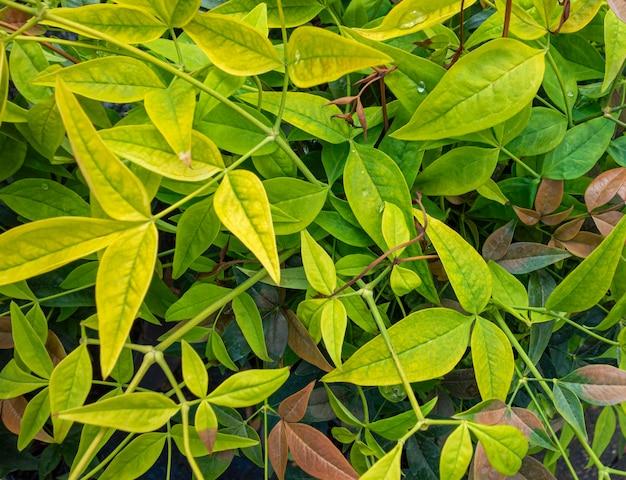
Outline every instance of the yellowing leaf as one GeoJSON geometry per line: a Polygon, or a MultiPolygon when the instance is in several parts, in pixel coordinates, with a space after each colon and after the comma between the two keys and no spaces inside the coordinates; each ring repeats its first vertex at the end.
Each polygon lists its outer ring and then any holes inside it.
{"type": "MultiPolygon", "coordinates": [[[[492,282],[490,270],[480,254],[455,231],[438,220],[428,216],[426,232],[437,252],[459,301],[464,309],[468,312],[478,314],[485,308],[492,292],[492,282]]],[[[414,215],[421,224],[425,226],[425,220],[423,214],[420,210],[414,209],[414,215]]]]}
{"type": "Polygon", "coordinates": [[[129,224],[107,220],[73,217],[59,217],[30,223],[14,228],[0,235],[0,285],[11,284],[47,272],[102,249],[116,240],[123,231],[129,228],[129,224]]]}
{"type": "Polygon", "coordinates": [[[251,172],[244,170],[235,170],[224,177],[214,196],[214,208],[220,220],[258,259],[268,272],[270,276],[276,283],[280,283],[280,268],[269,203],[262,182],[251,172]]]}
{"type": "MultiPolygon", "coordinates": [[[[391,342],[410,382],[416,382],[436,378],[450,372],[464,355],[467,348],[472,320],[457,311],[443,308],[432,308],[414,312],[392,326],[388,331],[391,342]]],[[[381,386],[398,384],[402,381],[396,370],[395,365],[382,337],[379,335],[356,351],[342,366],[322,378],[326,382],[347,382],[363,385],[381,386]]]]}
{"type": "Polygon", "coordinates": [[[108,149],[97,133],[87,116],[74,96],[61,79],[58,79],[56,90],[57,103],[77,162],[92,192],[105,212],[114,219],[131,221],[144,220],[150,216],[150,204],[144,187],[134,174],[108,149]]]}
{"type": "MultiPolygon", "coordinates": [[[[284,15],[285,25],[288,28],[295,27],[305,23],[314,18],[323,8],[322,4],[311,0],[282,0],[281,3],[284,15]]],[[[215,13],[234,15],[241,19],[260,3],[260,0],[230,0],[210,10],[215,13]]],[[[267,6],[268,26],[271,28],[281,28],[281,20],[277,0],[264,0],[267,6]]]]}
{"type": "Polygon", "coordinates": [[[144,105],[147,113],[154,124],[183,164],[192,169],[192,155],[196,152],[192,152],[192,128],[195,104],[195,92],[188,82],[178,81],[165,90],[155,90],[148,93],[145,98],[144,105]]]}
{"type": "Polygon", "coordinates": [[[360,69],[392,62],[392,58],[372,48],[342,37],[329,31],[319,28],[306,26],[297,28],[289,38],[287,60],[290,78],[297,87],[305,88],[335,80],[346,74],[360,69]]]}
{"type": "Polygon", "coordinates": [[[115,365],[145,296],[152,279],[158,246],[158,233],[154,223],[146,223],[128,231],[125,235],[108,247],[100,261],[96,283],[96,300],[100,341],[100,355],[103,378],[107,377],[115,365]]]}
{"type": "Polygon", "coordinates": [[[224,381],[212,392],[208,395],[207,400],[212,404],[225,406],[236,408],[255,405],[261,402],[280,388],[287,379],[289,375],[289,369],[286,367],[281,369],[271,370],[256,370],[252,369],[236,373],[224,381]]]}
{"type": "Polygon", "coordinates": [[[452,432],[446,440],[441,452],[440,461],[440,476],[441,480],[459,480],[463,478],[471,461],[473,450],[470,434],[466,423],[463,422],[452,432]]]}
{"type": "MultiPolygon", "coordinates": [[[[455,15],[460,13],[462,2],[458,0],[431,0],[427,2],[420,0],[404,0],[390,11],[384,18],[379,26],[369,29],[355,29],[360,35],[374,40],[381,41],[411,34],[431,27],[441,23],[455,15]]],[[[477,0],[469,0],[464,3],[464,9],[469,7],[477,0]]]]}
{"type": "Polygon", "coordinates": [[[606,52],[606,67],[602,87],[602,91],[606,90],[621,71],[623,64],[626,59],[626,23],[618,18],[612,9],[608,9],[604,21],[605,50],[606,52]]]}
{"type": "Polygon", "coordinates": [[[542,81],[545,67],[544,58],[545,51],[531,48],[519,41],[507,38],[501,38],[486,43],[459,60],[448,72],[420,105],[409,122],[391,136],[403,140],[433,140],[475,132],[491,127],[512,117],[529,104],[534,97],[542,81]],[[501,105],[508,105],[505,110],[501,105]],[[466,75],[469,70],[472,74],[466,75]]]}
{"type": "MultiPolygon", "coordinates": [[[[560,30],[560,33],[571,33],[579,31],[592,21],[604,2],[601,0],[570,0],[570,9],[568,18],[560,30]]],[[[553,21],[551,30],[554,30],[558,25],[560,19],[556,17],[553,21]]]]}
{"type": "Polygon", "coordinates": [[[152,70],[139,60],[131,57],[119,56],[111,56],[89,60],[36,78],[33,83],[38,85],[55,86],[57,77],[61,78],[70,91],[100,101],[107,101],[117,103],[128,103],[143,100],[144,96],[150,91],[164,88],[163,83],[152,70]]]}
{"type": "MultiPolygon", "coordinates": [[[[547,22],[541,17],[539,12],[535,9],[532,1],[526,0],[523,2],[512,2],[509,24],[509,31],[518,38],[525,40],[532,40],[540,38],[544,36],[548,33],[547,22]]],[[[500,17],[500,21],[504,24],[504,18],[506,10],[506,0],[497,0],[496,3],[498,11],[497,15],[500,17]]]]}
{"type": "Polygon", "coordinates": [[[398,444],[381,458],[358,479],[360,480],[400,480],[402,477],[401,472],[402,444],[398,444]]]}
{"type": "Polygon", "coordinates": [[[334,364],[339,367],[342,364],[341,355],[347,324],[347,315],[346,310],[340,299],[333,298],[324,305],[321,314],[321,321],[320,328],[324,344],[334,364]]]}
{"type": "MultiPolygon", "coordinates": [[[[162,22],[142,9],[129,6],[109,4],[97,4],[95,5],[87,5],[75,8],[64,8],[52,9],[48,11],[42,23],[72,30],[63,20],[67,20],[112,37],[119,42],[128,43],[143,43],[158,39],[167,30],[167,26],[162,22]]],[[[95,34],[76,27],[76,32],[89,37],[98,38],[95,34]]]]}
{"type": "Polygon", "coordinates": [[[157,0],[152,2],[160,17],[170,25],[175,28],[180,28],[186,25],[198,11],[202,2],[199,0],[157,0]]]}
{"type": "Polygon", "coordinates": [[[326,252],[313,238],[305,229],[301,233],[301,243],[302,259],[305,272],[307,279],[312,287],[317,291],[325,295],[331,295],[337,287],[337,279],[334,264],[330,256],[326,252]]]}
{"type": "Polygon", "coordinates": [[[189,343],[184,340],[181,341],[182,353],[182,363],[183,377],[186,386],[197,398],[203,398],[207,393],[209,379],[208,378],[207,368],[197,352],[189,343]]]}
{"type": "Polygon", "coordinates": [[[514,427],[506,425],[485,425],[468,423],[469,429],[481,443],[484,448],[488,458],[493,467],[501,473],[508,476],[515,475],[521,466],[524,457],[528,449],[528,442],[520,430],[514,427]]]}
{"type": "Polygon", "coordinates": [[[184,28],[185,32],[192,38],[216,66],[230,74],[244,76],[261,74],[277,68],[282,67],[283,63],[277,53],[272,44],[263,34],[253,27],[242,21],[231,17],[212,13],[197,14],[184,28]]]}
{"type": "MultiPolygon", "coordinates": [[[[406,219],[400,207],[393,203],[388,202],[384,202],[384,209],[382,213],[382,221],[381,225],[382,229],[382,233],[388,248],[389,249],[396,247],[409,241],[410,239],[410,233],[406,223],[406,219]]],[[[393,255],[397,257],[405,250],[403,249],[396,250],[393,255]]]]}
{"type": "Polygon", "coordinates": [[[8,92],[9,82],[9,71],[4,42],[0,47],[0,125],[4,117],[4,113],[6,109],[8,92]]]}

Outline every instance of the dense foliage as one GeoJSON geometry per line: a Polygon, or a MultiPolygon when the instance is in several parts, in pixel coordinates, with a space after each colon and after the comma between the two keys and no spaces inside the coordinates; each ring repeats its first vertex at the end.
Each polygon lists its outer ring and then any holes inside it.
{"type": "Polygon", "coordinates": [[[117,0],[115,4],[75,0],[0,0],[0,309],[0,403],[3,424],[0,472],[37,470],[40,478],[137,478],[163,457],[168,479],[176,456],[182,454],[197,478],[219,478],[237,454],[262,467],[265,478],[377,479],[551,479],[559,458],[577,479],[566,448],[576,436],[602,479],[625,474],[599,459],[616,429],[626,433],[625,321],[626,317],[626,161],[624,63],[626,59],[626,7],[617,0],[402,0],[117,0]],[[589,404],[603,407],[595,430],[587,431],[584,415],[589,404]]]}

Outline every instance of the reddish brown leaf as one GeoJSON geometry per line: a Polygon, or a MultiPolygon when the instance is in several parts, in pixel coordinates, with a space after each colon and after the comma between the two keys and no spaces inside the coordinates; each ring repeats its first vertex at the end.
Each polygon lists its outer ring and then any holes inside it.
{"type": "Polygon", "coordinates": [[[513,208],[519,219],[525,224],[531,226],[536,224],[539,222],[541,215],[537,212],[533,210],[521,207],[513,206],[513,208]]]}
{"type": "Polygon", "coordinates": [[[285,423],[287,440],[291,453],[295,461],[301,469],[310,475],[323,480],[345,480],[358,479],[359,476],[343,455],[327,437],[316,429],[309,425],[296,423],[285,423]]]}
{"type": "Polygon", "coordinates": [[[197,431],[198,436],[205,446],[210,455],[211,454],[217,437],[218,428],[216,427],[214,428],[202,429],[197,431]]]}
{"type": "Polygon", "coordinates": [[[538,270],[566,258],[571,257],[567,251],[546,246],[538,243],[523,242],[519,242],[511,245],[506,255],[497,262],[510,273],[517,274],[523,274],[538,270]]]}
{"type": "Polygon", "coordinates": [[[289,334],[288,344],[293,351],[302,359],[326,372],[330,372],[334,369],[326,360],[311,337],[307,330],[297,317],[293,311],[287,309],[286,316],[288,324],[289,334]]]}
{"type": "Polygon", "coordinates": [[[522,466],[516,475],[507,478],[511,480],[557,480],[548,469],[539,461],[532,457],[525,457],[522,462],[522,466]]]}
{"type": "Polygon", "coordinates": [[[626,23],[626,3],[622,0],[607,0],[608,5],[612,9],[615,14],[621,21],[626,23]]]}
{"type": "Polygon", "coordinates": [[[502,423],[504,417],[508,408],[506,404],[502,401],[497,399],[493,399],[484,401],[472,408],[455,416],[455,418],[464,419],[485,425],[496,425],[502,423]]]}
{"type": "Polygon", "coordinates": [[[541,222],[548,226],[552,226],[557,225],[561,223],[566,220],[573,210],[574,206],[572,206],[566,210],[562,212],[555,213],[548,215],[546,215],[541,218],[541,222]]]}
{"type": "Polygon", "coordinates": [[[324,105],[326,106],[334,104],[335,105],[347,105],[359,97],[356,96],[344,96],[346,97],[341,97],[327,103],[324,105]]]}
{"type": "Polygon", "coordinates": [[[6,316],[0,316],[0,349],[9,349],[14,347],[13,341],[10,317],[6,316]]]}
{"type": "Polygon", "coordinates": [[[614,405],[626,401],[626,372],[618,368],[608,365],[589,365],[580,368],[569,374],[559,382],[566,384],[567,388],[574,392],[582,400],[595,405],[614,405]]]}
{"type": "Polygon", "coordinates": [[[67,354],[62,344],[54,332],[48,329],[48,335],[45,346],[55,367],[59,362],[65,358],[67,354]]]}
{"type": "Polygon", "coordinates": [[[6,428],[14,434],[19,435],[21,428],[21,421],[28,401],[22,396],[1,401],[1,415],[2,421],[6,428]]]}
{"type": "MultiPolygon", "coordinates": [[[[9,7],[0,9],[0,20],[8,24],[12,25],[13,28],[9,30],[11,33],[26,24],[33,16],[9,7]]],[[[27,34],[36,35],[42,35],[47,31],[40,25],[36,24],[27,30],[27,34]]]]}
{"type": "Polygon", "coordinates": [[[485,451],[480,442],[478,442],[476,446],[474,457],[470,470],[470,479],[477,480],[505,480],[507,476],[497,471],[491,464],[488,459],[485,451]]]}
{"type": "Polygon", "coordinates": [[[585,258],[591,254],[603,240],[603,236],[593,233],[584,231],[577,234],[574,238],[569,241],[562,241],[563,246],[571,253],[576,256],[583,258],[585,258]]]}
{"type": "Polygon", "coordinates": [[[268,454],[270,462],[279,480],[284,480],[285,471],[288,459],[288,447],[285,424],[281,419],[272,430],[268,437],[268,454]]]}
{"type": "Polygon", "coordinates": [[[562,241],[567,241],[573,239],[580,231],[584,222],[584,218],[579,218],[562,225],[554,231],[554,236],[555,238],[562,241]]]}
{"type": "Polygon", "coordinates": [[[591,215],[593,220],[600,233],[604,236],[608,236],[613,229],[621,219],[625,215],[620,212],[616,211],[611,211],[595,215],[591,215]]]}
{"type": "Polygon", "coordinates": [[[506,415],[503,420],[503,424],[514,426],[520,430],[528,440],[530,440],[532,433],[537,430],[545,430],[544,426],[536,415],[532,411],[518,407],[514,407],[507,410],[506,415]]]}
{"type": "Polygon", "coordinates": [[[587,208],[590,212],[595,209],[610,202],[615,197],[626,182],[626,168],[622,167],[606,171],[596,177],[589,185],[584,193],[584,197],[587,208]]]}
{"type": "Polygon", "coordinates": [[[304,418],[311,393],[315,385],[316,381],[314,380],[308,384],[305,388],[284,399],[278,407],[278,412],[282,419],[288,422],[297,422],[304,418]]]}
{"type": "Polygon", "coordinates": [[[512,220],[496,230],[487,237],[482,249],[482,254],[485,259],[496,261],[502,258],[506,253],[512,241],[514,233],[516,222],[512,220]]]}
{"type": "Polygon", "coordinates": [[[357,117],[359,120],[360,126],[361,126],[363,130],[364,140],[367,141],[367,121],[365,113],[360,97],[356,99],[356,111],[357,117]]]}
{"type": "Polygon", "coordinates": [[[537,192],[535,200],[535,210],[542,216],[554,212],[559,206],[563,197],[564,185],[563,180],[542,179],[537,192]]]}

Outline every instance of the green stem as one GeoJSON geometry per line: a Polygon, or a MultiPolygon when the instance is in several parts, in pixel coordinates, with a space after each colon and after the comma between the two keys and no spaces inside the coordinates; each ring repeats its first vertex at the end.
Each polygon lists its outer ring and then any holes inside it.
{"type": "Polygon", "coordinates": [[[91,478],[100,470],[110,462],[136,435],[132,433],[125,437],[107,457],[100,462],[97,466],[87,473],[85,474],[84,478],[91,478]]]}
{"type": "Polygon", "coordinates": [[[375,302],[372,289],[366,288],[362,290],[362,296],[366,302],[378,327],[387,348],[391,356],[403,386],[408,396],[410,404],[416,415],[419,424],[424,422],[425,419],[407,376],[393,345],[390,338],[386,327],[375,302]]]}
{"type": "Polygon", "coordinates": [[[169,30],[176,49],[177,55],[179,62],[179,70],[183,71],[185,70],[184,59],[178,40],[175,31],[173,27],[170,27],[169,30]]]}
{"type": "Polygon", "coordinates": [[[2,43],[6,44],[22,34],[22,33],[26,31],[35,25],[39,22],[39,18],[35,16],[31,18],[23,25],[15,31],[9,35],[2,38],[2,43]]]}
{"type": "Polygon", "coordinates": [[[534,177],[540,180],[541,176],[541,175],[536,172],[519,158],[516,156],[511,152],[504,147],[500,147],[501,151],[507,155],[512,159],[519,165],[527,171],[534,177]]]}
{"type": "Polygon", "coordinates": [[[282,0],[277,0],[277,5],[281,26],[281,30],[284,52],[284,70],[283,87],[280,105],[274,125],[273,129],[276,137],[278,137],[280,132],[280,127],[286,103],[286,96],[289,84],[289,76],[287,62],[288,57],[289,59],[288,50],[288,40],[283,8],[282,4],[282,0]]]}
{"type": "Polygon", "coordinates": [[[189,437],[190,433],[189,428],[189,406],[184,403],[181,406],[181,413],[183,428],[183,440],[185,455],[190,466],[197,480],[202,480],[204,477],[195,459],[192,454],[190,446],[189,437]]]}
{"type": "Polygon", "coordinates": [[[560,70],[557,65],[553,57],[550,52],[549,48],[546,48],[546,57],[551,65],[562,91],[563,96],[565,104],[565,112],[567,116],[568,124],[569,128],[572,128],[574,125],[572,113],[570,106],[570,98],[568,95],[568,90],[560,70]]]}

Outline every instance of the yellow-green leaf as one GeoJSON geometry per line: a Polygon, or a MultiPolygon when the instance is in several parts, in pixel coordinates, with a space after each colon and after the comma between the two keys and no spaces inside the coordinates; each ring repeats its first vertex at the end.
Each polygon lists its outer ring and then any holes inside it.
{"type": "Polygon", "coordinates": [[[192,152],[192,128],[195,104],[195,92],[188,82],[179,81],[173,83],[168,89],[151,91],[146,95],[144,103],[145,109],[153,123],[183,164],[192,169],[192,155],[196,152],[192,152]]]}
{"type": "Polygon", "coordinates": [[[213,448],[217,437],[218,423],[217,417],[210,403],[206,400],[201,402],[197,409],[194,421],[196,431],[209,453],[213,453],[213,448]]]}
{"type": "Polygon", "coordinates": [[[342,362],[341,356],[344,338],[347,325],[347,315],[346,310],[340,299],[333,298],[324,305],[321,313],[320,328],[324,344],[333,362],[336,366],[340,366],[342,362]]]}
{"type": "MultiPolygon", "coordinates": [[[[282,0],[281,3],[284,16],[285,26],[288,28],[295,27],[303,24],[314,18],[324,7],[316,1],[312,0],[282,0]]],[[[262,1],[260,0],[231,0],[221,4],[210,11],[216,13],[233,15],[242,18],[262,1]]],[[[267,4],[268,27],[273,28],[281,28],[281,17],[279,11],[277,0],[265,0],[263,3],[267,4]]]]}
{"type": "MultiPolygon", "coordinates": [[[[464,355],[468,345],[472,319],[454,310],[443,308],[432,308],[417,311],[396,323],[388,331],[389,337],[409,381],[416,382],[437,378],[451,371],[464,355]]],[[[356,351],[341,367],[323,377],[324,382],[348,382],[366,386],[380,386],[401,384],[402,380],[396,369],[395,365],[382,337],[379,335],[356,351]]]]}
{"type": "Polygon", "coordinates": [[[381,458],[358,479],[361,480],[399,480],[402,478],[401,469],[402,449],[403,445],[399,443],[381,458]]]}
{"type": "Polygon", "coordinates": [[[108,220],[74,217],[58,217],[30,223],[14,228],[0,235],[0,285],[11,284],[47,272],[102,249],[116,240],[123,231],[129,228],[130,224],[108,220]]]}
{"type": "Polygon", "coordinates": [[[8,92],[9,82],[9,71],[4,42],[0,47],[0,125],[4,117],[4,113],[6,109],[8,92]]]}
{"type": "Polygon", "coordinates": [[[193,347],[187,341],[181,340],[182,354],[182,363],[183,377],[186,386],[197,398],[203,398],[207,393],[209,379],[207,369],[199,355],[193,347]]]}
{"type": "Polygon", "coordinates": [[[446,440],[441,452],[440,461],[440,480],[461,480],[465,474],[471,461],[473,450],[470,434],[466,423],[463,422],[452,432],[446,440]]]}
{"type": "Polygon", "coordinates": [[[272,44],[261,32],[241,20],[218,14],[207,13],[196,15],[184,28],[185,32],[193,39],[215,65],[230,74],[244,76],[261,74],[282,66],[283,64],[272,44]]]}
{"type": "Polygon", "coordinates": [[[269,275],[276,283],[280,283],[280,268],[269,202],[261,181],[252,172],[245,170],[236,170],[225,175],[214,196],[214,208],[220,220],[257,258],[266,269],[269,275]]]}
{"type": "Polygon", "coordinates": [[[564,279],[549,296],[546,302],[546,309],[573,312],[587,310],[599,302],[609,289],[620,259],[626,235],[626,217],[624,217],[596,249],[571,272],[564,279]]]}
{"type": "Polygon", "coordinates": [[[514,370],[514,359],[510,342],[502,330],[487,320],[478,317],[474,326],[471,339],[472,358],[476,379],[481,396],[483,400],[498,399],[505,401],[510,388],[514,370]]]}
{"type": "Polygon", "coordinates": [[[236,373],[221,383],[214,391],[210,393],[207,399],[212,404],[237,408],[255,405],[267,398],[282,386],[289,376],[289,369],[286,367],[281,369],[269,370],[259,370],[252,369],[236,373]]]}
{"type": "Polygon", "coordinates": [[[545,67],[544,57],[545,51],[534,49],[514,39],[502,38],[486,43],[459,60],[447,73],[417,109],[409,122],[391,136],[403,140],[431,140],[467,134],[485,129],[507,120],[524,108],[532,101],[542,81],[545,67]],[[505,110],[501,105],[508,105],[505,110]],[[469,70],[472,74],[466,75],[469,70]]]}
{"type": "Polygon", "coordinates": [[[484,425],[476,423],[467,423],[469,429],[481,443],[484,448],[491,465],[499,472],[507,476],[511,476],[515,475],[521,466],[524,457],[528,449],[528,442],[520,430],[514,427],[506,425],[484,425]]]}
{"type": "Polygon", "coordinates": [[[65,410],[59,413],[58,419],[75,421],[86,424],[112,428],[127,432],[144,433],[159,429],[179,410],[179,406],[163,394],[152,392],[138,392],[105,399],[82,407],[65,410]]]}
{"type": "Polygon", "coordinates": [[[191,141],[191,168],[183,163],[180,158],[171,148],[161,133],[153,125],[132,125],[112,128],[98,132],[106,145],[118,155],[140,166],[165,177],[182,181],[204,181],[224,169],[223,159],[214,143],[204,135],[192,130],[191,141]]]}
{"type": "Polygon", "coordinates": [[[305,27],[298,27],[292,34],[288,43],[287,61],[290,77],[294,84],[301,88],[306,88],[335,80],[348,73],[364,68],[381,65],[392,62],[392,58],[374,49],[321,28],[305,27]]]}
{"type": "Polygon", "coordinates": [[[317,291],[325,295],[331,295],[337,287],[337,278],[334,264],[330,256],[326,252],[313,238],[306,230],[301,230],[301,241],[302,261],[307,279],[311,286],[317,291]]]}
{"type": "Polygon", "coordinates": [[[77,162],[92,192],[100,205],[109,216],[118,220],[134,221],[147,219],[150,215],[150,203],[145,189],[137,178],[106,146],[97,133],[86,114],[82,109],[74,96],[62,81],[58,78],[56,90],[57,103],[77,162]]]}
{"type": "MultiPolygon", "coordinates": [[[[602,0],[571,0],[569,3],[569,16],[561,28],[559,33],[573,33],[578,31],[585,27],[588,23],[592,21],[604,3],[602,0]]],[[[560,21],[560,15],[556,16],[553,15],[553,21],[551,26],[551,30],[555,30],[558,26],[560,21]]],[[[560,14],[563,8],[556,8],[556,12],[560,14]]]]}
{"type": "MultiPolygon", "coordinates": [[[[420,0],[404,0],[390,11],[378,26],[368,29],[355,29],[360,35],[374,40],[381,41],[412,34],[439,24],[460,13],[462,2],[458,0],[431,0],[427,2],[420,0]]],[[[477,0],[467,0],[464,4],[464,9],[469,7],[477,0]]]]}
{"type": "MultiPolygon", "coordinates": [[[[485,308],[492,292],[492,282],[490,270],[484,260],[477,251],[462,238],[458,233],[438,220],[428,216],[426,232],[437,252],[452,286],[462,307],[468,312],[478,314],[485,308]]],[[[425,219],[422,211],[414,209],[414,215],[421,224],[425,225],[425,219]]]]}
{"type": "Polygon", "coordinates": [[[268,362],[272,361],[268,354],[263,329],[262,319],[259,310],[252,297],[245,292],[237,297],[232,302],[232,306],[236,321],[243,335],[253,352],[261,359],[268,362]]]}
{"type": "Polygon", "coordinates": [[[143,9],[123,5],[105,4],[97,4],[71,8],[64,8],[52,9],[48,11],[42,23],[75,31],[88,37],[99,38],[97,33],[86,31],[80,27],[86,27],[109,36],[120,42],[133,44],[147,42],[158,39],[168,29],[166,25],[143,9]],[[74,22],[78,27],[68,26],[63,20],[74,22]]]}
{"type": "Polygon", "coordinates": [[[393,269],[390,276],[390,285],[394,293],[399,296],[402,296],[416,289],[423,284],[422,283],[421,279],[417,273],[406,268],[396,265],[393,269]]]}
{"type": "Polygon", "coordinates": [[[163,84],[154,72],[141,61],[131,57],[121,56],[109,56],[94,59],[37,77],[33,83],[37,85],[55,86],[57,77],[61,78],[66,85],[72,92],[100,101],[105,101],[117,103],[129,103],[142,100],[147,93],[155,89],[160,89],[164,88],[163,84]]]}
{"type": "Polygon", "coordinates": [[[103,378],[106,378],[114,367],[132,326],[152,279],[158,246],[158,233],[154,223],[145,223],[129,231],[115,242],[109,246],[100,260],[96,283],[96,300],[100,341],[100,355],[103,378]]]}
{"type": "Polygon", "coordinates": [[[602,87],[602,91],[606,90],[621,71],[626,57],[626,24],[616,16],[612,9],[608,9],[604,21],[605,52],[606,54],[606,67],[602,87]]]}
{"type": "MultiPolygon", "coordinates": [[[[410,233],[406,223],[406,219],[401,209],[396,204],[384,201],[384,208],[382,214],[382,233],[388,248],[389,249],[396,247],[409,241],[410,239],[410,233]]],[[[404,251],[404,247],[403,249],[396,250],[393,255],[395,257],[399,256],[404,251]]]]}
{"type": "Polygon", "coordinates": [[[39,337],[36,331],[17,305],[12,301],[10,305],[11,319],[11,327],[15,353],[22,362],[33,372],[37,375],[43,378],[49,378],[53,370],[53,365],[44,344],[45,339],[39,337]]]}
{"type": "Polygon", "coordinates": [[[141,435],[134,439],[126,446],[122,450],[118,452],[99,478],[103,480],[118,480],[128,478],[138,478],[149,470],[158,459],[167,438],[167,433],[163,432],[153,432],[141,435]]]}
{"type": "Polygon", "coordinates": [[[162,19],[167,22],[169,26],[176,28],[180,28],[186,25],[198,11],[203,0],[155,0],[152,3],[162,19]]]}
{"type": "MultiPolygon", "coordinates": [[[[547,21],[543,19],[540,12],[536,10],[532,0],[525,0],[520,2],[512,2],[509,24],[509,31],[518,38],[525,40],[532,40],[540,38],[544,36],[548,33],[547,21]]],[[[497,15],[500,17],[500,22],[504,23],[504,18],[506,10],[506,0],[496,0],[496,4],[498,11],[497,15]]]]}

